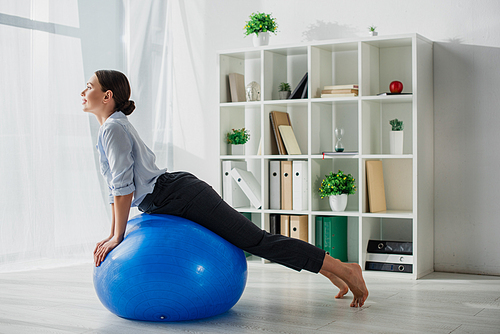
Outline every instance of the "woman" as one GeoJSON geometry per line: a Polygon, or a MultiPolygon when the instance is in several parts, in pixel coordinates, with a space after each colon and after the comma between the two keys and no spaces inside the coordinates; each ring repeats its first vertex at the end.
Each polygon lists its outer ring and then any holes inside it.
{"type": "Polygon", "coordinates": [[[117,71],[107,70],[99,70],[91,77],[85,90],[81,92],[83,111],[93,113],[100,124],[97,147],[100,155],[100,168],[109,188],[109,200],[112,211],[111,235],[96,245],[94,252],[94,265],[99,266],[109,252],[122,242],[124,237],[130,206],[136,206],[143,212],[176,215],[193,221],[207,228],[245,251],[281,264],[298,271],[303,269],[324,275],[341,290],[335,298],[342,298],[350,289],[354,296],[351,307],[361,307],[369,295],[359,265],[344,263],[327,255],[325,251],[303,241],[279,235],[274,235],[260,229],[226,203],[221,198],[209,185],[187,172],[168,172],[164,169],[159,169],[155,164],[155,156],[143,142],[127,118],[135,109],[134,102],[129,100],[131,92],[129,82],[125,75],[117,71]]]}

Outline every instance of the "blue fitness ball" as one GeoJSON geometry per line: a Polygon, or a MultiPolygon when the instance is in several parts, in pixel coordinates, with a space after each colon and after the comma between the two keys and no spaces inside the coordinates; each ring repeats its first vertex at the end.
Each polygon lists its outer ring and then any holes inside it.
{"type": "Polygon", "coordinates": [[[109,253],[100,266],[94,268],[93,279],[95,290],[102,304],[113,313],[124,318],[149,321],[181,321],[211,317],[227,311],[237,303],[245,288],[247,277],[247,265],[245,256],[243,251],[209,230],[187,219],[168,215],[142,214],[131,219],[127,225],[127,232],[123,241],[109,253]]]}

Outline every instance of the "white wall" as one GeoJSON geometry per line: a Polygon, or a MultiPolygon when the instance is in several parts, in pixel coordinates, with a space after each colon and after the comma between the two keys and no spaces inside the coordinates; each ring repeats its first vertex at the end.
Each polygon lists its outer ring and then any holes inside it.
{"type": "Polygon", "coordinates": [[[251,37],[244,38],[243,25],[253,11],[263,11],[276,17],[279,25],[279,34],[271,37],[270,45],[291,44],[306,41],[366,36],[368,25],[376,25],[380,35],[387,35],[416,32],[434,41],[435,189],[435,270],[500,275],[500,246],[497,240],[500,235],[499,177],[500,153],[496,148],[500,140],[498,128],[500,124],[499,100],[500,74],[498,61],[500,54],[500,2],[496,0],[467,1],[461,0],[378,1],[286,0],[249,1],[239,0],[177,0],[174,9],[175,24],[174,53],[176,106],[174,169],[191,171],[219,189],[217,97],[217,68],[216,51],[252,46],[251,37]]]}

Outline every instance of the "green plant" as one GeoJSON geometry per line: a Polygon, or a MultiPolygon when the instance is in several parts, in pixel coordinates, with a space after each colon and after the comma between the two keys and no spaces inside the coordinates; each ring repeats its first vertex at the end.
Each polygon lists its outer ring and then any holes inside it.
{"type": "Polygon", "coordinates": [[[389,122],[392,127],[392,131],[401,131],[405,128],[404,127],[403,121],[399,121],[398,119],[392,119],[394,120],[390,120],[390,122],[389,122]]]}
{"type": "Polygon", "coordinates": [[[284,82],[280,83],[279,87],[279,91],[291,91],[291,88],[289,84],[284,82]]]}
{"type": "Polygon", "coordinates": [[[370,32],[374,32],[375,31],[377,27],[372,25],[373,26],[369,26],[368,28],[370,32]]]}
{"type": "Polygon", "coordinates": [[[226,136],[227,142],[231,144],[238,145],[244,144],[249,140],[250,136],[249,131],[244,128],[240,129],[232,129],[232,132],[228,132],[226,136]]]}
{"type": "Polygon", "coordinates": [[[259,32],[271,32],[275,34],[277,30],[277,26],[276,19],[271,17],[271,14],[260,13],[253,13],[249,16],[250,20],[246,22],[244,29],[245,29],[245,35],[249,35],[254,33],[258,36],[259,32]]]}
{"type": "Polygon", "coordinates": [[[356,189],[355,180],[350,173],[346,175],[343,171],[339,170],[337,174],[330,172],[330,174],[326,175],[321,184],[319,191],[321,198],[328,197],[328,196],[346,194],[351,195],[355,193],[356,189]]]}

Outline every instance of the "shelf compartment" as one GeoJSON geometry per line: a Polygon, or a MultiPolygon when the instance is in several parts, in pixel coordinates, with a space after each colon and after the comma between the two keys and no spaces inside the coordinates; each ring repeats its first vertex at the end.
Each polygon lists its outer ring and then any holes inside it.
{"type": "Polygon", "coordinates": [[[274,155],[281,158],[291,158],[295,159],[303,155],[307,156],[308,152],[308,103],[292,103],[290,104],[264,104],[264,136],[263,151],[265,156],[274,155]],[[301,151],[301,155],[278,155],[276,140],[270,118],[270,112],[275,111],[287,112],[289,115],[293,131],[301,151]]]}
{"type": "MultiPolygon", "coordinates": [[[[399,241],[404,242],[413,242],[413,219],[393,218],[362,217],[362,224],[361,259],[361,264],[364,271],[366,262],[368,241],[371,240],[399,241]]],[[[387,274],[398,274],[412,275],[411,273],[391,272],[387,274]]],[[[413,266],[413,273],[415,273],[415,266],[413,266]]]]}
{"type": "Polygon", "coordinates": [[[323,152],[334,152],[337,140],[334,133],[335,128],[340,127],[344,129],[344,135],[342,139],[345,151],[351,151],[358,152],[358,101],[346,101],[338,102],[330,101],[328,102],[313,102],[311,108],[311,146],[312,154],[319,155],[323,152]]]}
{"type": "Polygon", "coordinates": [[[349,43],[341,46],[337,44],[314,46],[311,47],[311,73],[310,77],[311,83],[311,98],[321,98],[321,93],[325,86],[339,85],[358,84],[358,43],[349,43]]]}
{"type": "MultiPolygon", "coordinates": [[[[220,90],[219,103],[232,103],[231,100],[229,81],[228,75],[231,73],[238,73],[244,75],[245,88],[251,81],[256,81],[262,88],[261,69],[261,53],[257,50],[252,52],[244,52],[220,55],[219,56],[219,66],[220,70],[219,77],[220,90]]],[[[262,97],[262,90],[261,92],[261,99],[262,97]]]]}
{"type": "Polygon", "coordinates": [[[220,155],[224,156],[228,154],[228,144],[225,135],[233,129],[239,129],[244,128],[248,130],[250,134],[250,140],[245,144],[245,155],[257,155],[261,138],[261,109],[260,105],[250,104],[252,105],[246,104],[232,106],[228,104],[228,105],[220,108],[220,155]]]}
{"type": "MultiPolygon", "coordinates": [[[[322,181],[326,175],[332,172],[336,173],[340,170],[347,174],[352,174],[356,184],[357,189],[359,190],[358,159],[351,159],[333,158],[329,159],[311,159],[311,173],[312,177],[311,184],[312,211],[323,211],[337,214],[331,211],[328,198],[320,198],[319,190],[322,181]]],[[[356,191],[356,193],[349,196],[346,209],[346,213],[359,214],[359,191],[356,191]]]]}
{"type": "Polygon", "coordinates": [[[413,123],[412,112],[413,106],[411,102],[392,103],[388,103],[383,99],[367,100],[362,101],[362,155],[379,154],[390,154],[390,134],[392,127],[389,122],[396,118],[404,123],[403,154],[412,154],[413,123]]]}
{"type": "Polygon", "coordinates": [[[277,49],[270,51],[264,51],[264,101],[279,100],[279,87],[280,83],[285,82],[289,84],[292,92],[297,86],[308,71],[308,60],[307,47],[299,47],[295,48],[289,48],[277,49]]]}
{"type": "Polygon", "coordinates": [[[412,218],[413,212],[413,159],[362,159],[362,172],[364,176],[363,192],[367,196],[363,196],[362,205],[363,216],[384,217],[389,217],[394,216],[399,217],[412,218]],[[368,200],[368,194],[366,176],[366,161],[372,161],[381,160],[383,168],[384,186],[386,201],[386,205],[387,211],[371,213],[368,210],[369,205],[368,200]]]}
{"type": "Polygon", "coordinates": [[[413,93],[412,62],[412,38],[404,38],[400,39],[393,39],[382,41],[361,42],[362,74],[362,96],[374,96],[383,92],[389,92],[389,86],[391,82],[396,80],[403,82],[403,93],[413,93]]]}

